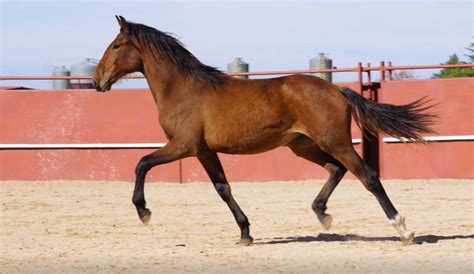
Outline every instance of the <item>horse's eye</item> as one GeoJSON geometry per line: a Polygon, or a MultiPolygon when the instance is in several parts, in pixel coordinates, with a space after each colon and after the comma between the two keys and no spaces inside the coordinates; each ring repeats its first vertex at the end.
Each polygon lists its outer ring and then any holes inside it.
{"type": "Polygon", "coordinates": [[[121,46],[118,44],[114,44],[112,48],[115,49],[117,49],[121,46]]]}

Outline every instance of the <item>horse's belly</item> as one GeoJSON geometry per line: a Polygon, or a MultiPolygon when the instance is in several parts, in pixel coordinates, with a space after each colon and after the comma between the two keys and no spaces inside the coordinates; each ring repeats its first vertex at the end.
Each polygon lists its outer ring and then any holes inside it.
{"type": "Polygon", "coordinates": [[[217,134],[207,139],[206,137],[207,145],[211,150],[224,153],[233,154],[254,154],[264,152],[287,144],[299,134],[286,132],[275,132],[255,131],[250,134],[234,135],[221,135],[217,134]]]}
{"type": "Polygon", "coordinates": [[[250,93],[243,91],[230,100],[223,100],[212,105],[208,105],[204,112],[204,136],[209,148],[213,150],[225,153],[238,154],[252,154],[267,151],[286,144],[293,138],[293,134],[287,132],[293,127],[295,119],[292,116],[286,105],[279,101],[279,97],[272,97],[265,93],[255,91],[250,93]],[[245,95],[246,97],[240,98],[245,95]]]}

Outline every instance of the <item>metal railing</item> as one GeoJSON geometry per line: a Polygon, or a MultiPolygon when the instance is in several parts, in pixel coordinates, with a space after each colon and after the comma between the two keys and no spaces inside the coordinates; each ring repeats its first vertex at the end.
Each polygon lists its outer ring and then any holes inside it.
{"type": "MultiPolygon", "coordinates": [[[[390,61],[386,66],[384,62],[381,62],[379,66],[372,66],[369,62],[366,66],[362,66],[362,63],[358,63],[357,67],[344,68],[324,69],[291,70],[281,71],[261,71],[249,72],[227,73],[228,75],[235,76],[251,76],[280,75],[301,74],[324,73],[335,73],[348,72],[359,73],[376,71],[380,71],[382,81],[383,80],[387,80],[385,76],[386,71],[388,74],[388,80],[392,79],[391,75],[393,71],[402,70],[412,70],[435,69],[458,68],[474,68],[474,64],[435,65],[422,65],[400,66],[392,66],[390,61]]],[[[91,76],[0,76],[0,81],[13,80],[78,80],[80,84],[80,80],[91,80],[91,76]]],[[[144,75],[133,75],[124,76],[124,79],[144,79],[144,75]]]]}

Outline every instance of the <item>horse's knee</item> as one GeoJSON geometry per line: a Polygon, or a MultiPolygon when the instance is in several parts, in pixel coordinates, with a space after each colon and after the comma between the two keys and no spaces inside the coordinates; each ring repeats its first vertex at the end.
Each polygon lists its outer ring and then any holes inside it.
{"type": "Polygon", "coordinates": [[[150,165],[147,161],[146,159],[142,158],[138,163],[136,166],[135,171],[136,176],[138,176],[138,175],[146,172],[150,170],[151,166],[150,165]]]}

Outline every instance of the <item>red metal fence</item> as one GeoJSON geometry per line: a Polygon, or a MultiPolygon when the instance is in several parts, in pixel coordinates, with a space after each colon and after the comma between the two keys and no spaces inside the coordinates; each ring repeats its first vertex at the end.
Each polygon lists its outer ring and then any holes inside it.
{"type": "MultiPolygon", "coordinates": [[[[402,70],[432,69],[459,68],[469,68],[474,67],[474,64],[465,64],[443,65],[429,65],[407,66],[392,66],[390,61],[388,66],[385,65],[385,62],[381,62],[379,67],[372,67],[369,62],[365,68],[360,62],[357,67],[345,68],[323,69],[294,70],[280,71],[268,71],[248,72],[228,73],[229,75],[236,76],[258,76],[262,75],[266,76],[273,75],[306,74],[315,73],[323,73],[328,72],[332,73],[349,72],[361,73],[375,71],[380,71],[383,78],[385,80],[384,72],[388,72],[391,76],[393,71],[402,70]]],[[[0,76],[0,81],[11,80],[72,80],[89,80],[92,78],[88,76],[0,76]]],[[[123,78],[126,79],[144,79],[144,76],[140,75],[129,75],[123,78]]],[[[390,75],[387,80],[392,80],[390,75]]]]}
{"type": "MultiPolygon", "coordinates": [[[[2,112],[0,123],[2,130],[0,137],[0,180],[13,179],[33,180],[68,179],[132,180],[134,167],[139,158],[166,141],[158,125],[156,110],[150,94],[146,89],[119,89],[103,95],[89,90],[66,90],[0,91],[0,105],[2,112]]],[[[383,62],[377,67],[359,65],[354,68],[323,70],[303,70],[276,72],[235,73],[231,75],[266,75],[329,72],[357,72],[357,81],[339,84],[357,90],[368,98],[382,102],[400,104],[428,95],[441,104],[437,110],[441,117],[440,123],[436,125],[439,136],[427,136],[433,143],[429,145],[401,144],[397,139],[374,136],[363,136],[356,127],[352,128],[355,147],[372,166],[378,170],[384,178],[474,178],[474,130],[473,95],[474,78],[392,81],[389,74],[394,70],[474,67],[474,64],[423,66],[386,66],[383,62]],[[372,72],[379,72],[380,81],[374,82],[372,72]]],[[[328,177],[323,170],[294,156],[284,147],[271,152],[252,156],[220,156],[231,180],[281,180],[323,178],[328,177]]],[[[190,158],[152,170],[150,180],[188,182],[208,179],[197,162],[190,158]]],[[[0,80],[90,79],[87,77],[56,77],[0,76],[0,80]]]]}

